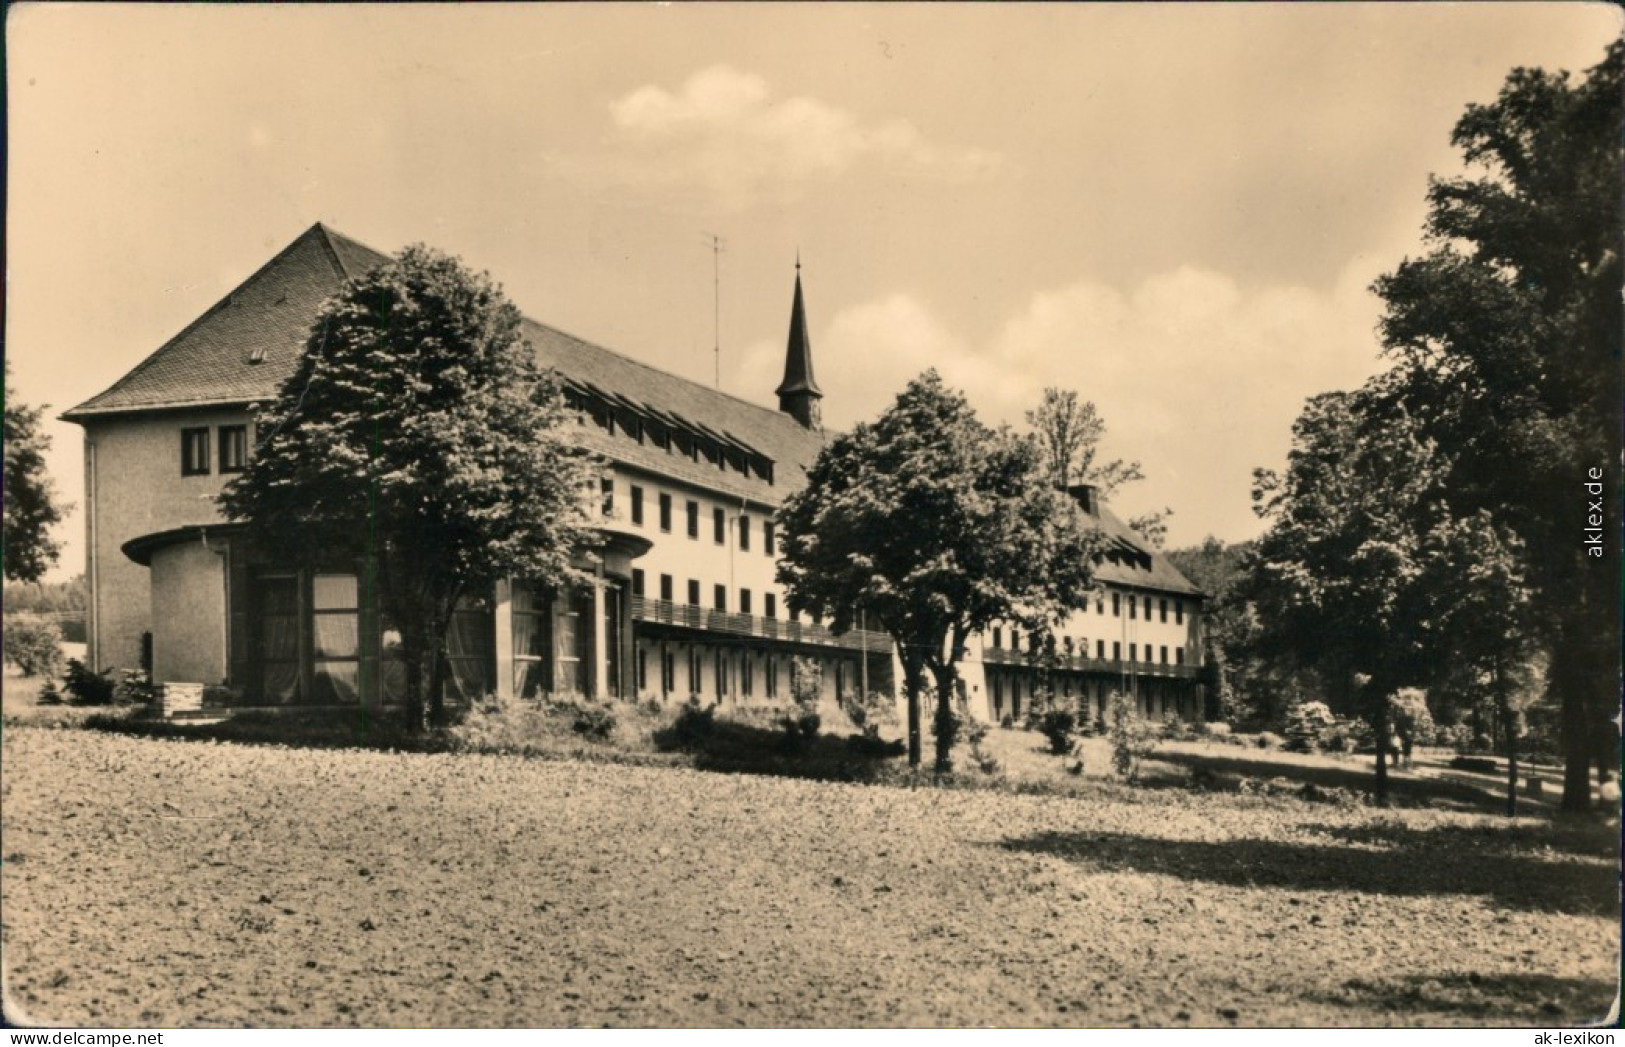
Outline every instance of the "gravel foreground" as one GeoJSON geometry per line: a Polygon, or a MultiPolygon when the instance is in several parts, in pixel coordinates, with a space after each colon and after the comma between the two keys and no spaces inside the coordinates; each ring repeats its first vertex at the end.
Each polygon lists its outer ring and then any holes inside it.
{"type": "Polygon", "coordinates": [[[1551,847],[1541,824],[1433,811],[1389,812],[1155,789],[1088,800],[964,791],[912,790],[500,757],[302,751],[153,740],[11,726],[3,735],[0,901],[6,1015],[13,1023],[106,1026],[1497,1026],[1571,1026],[1602,1019],[1614,997],[1619,963],[1617,860],[1595,847],[1551,847]]]}

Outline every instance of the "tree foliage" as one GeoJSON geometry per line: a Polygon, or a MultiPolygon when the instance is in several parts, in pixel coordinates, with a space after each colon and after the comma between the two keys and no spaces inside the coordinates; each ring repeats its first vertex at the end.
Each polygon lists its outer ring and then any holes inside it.
{"type": "Polygon", "coordinates": [[[51,444],[41,425],[42,408],[28,406],[15,399],[8,359],[4,366],[4,547],[4,579],[11,581],[37,582],[60,557],[60,543],[52,538],[49,530],[62,520],[67,507],[58,502],[52,480],[47,476],[44,456],[51,444]]]}
{"type": "MultiPolygon", "coordinates": [[[[1106,424],[1092,401],[1080,400],[1075,391],[1046,387],[1039,406],[1025,414],[1039,449],[1044,472],[1056,489],[1064,491],[1074,484],[1091,484],[1096,488],[1102,501],[1107,501],[1125,485],[1145,479],[1139,461],[1100,460],[1100,444],[1106,432],[1106,424]]],[[[1165,509],[1131,518],[1129,525],[1155,548],[1161,549],[1166,539],[1168,518],[1173,510],[1165,509]]]]}
{"type": "Polygon", "coordinates": [[[1328,393],[1312,398],[1293,427],[1294,442],[1284,477],[1262,469],[1256,473],[1254,495],[1257,510],[1271,525],[1258,544],[1249,587],[1265,626],[1264,647],[1289,656],[1333,679],[1362,679],[1358,699],[1378,741],[1377,792],[1386,800],[1389,697],[1399,688],[1426,682],[1433,610],[1425,577],[1424,537],[1441,514],[1434,499],[1448,463],[1402,412],[1387,410],[1380,382],[1353,393],[1328,393]]]}
{"type": "Polygon", "coordinates": [[[481,593],[502,577],[519,577],[540,585],[559,585],[571,576],[571,560],[588,542],[583,494],[591,479],[590,465],[564,431],[566,414],[556,376],[540,370],[521,335],[519,313],[487,275],[470,273],[457,259],[417,245],[350,284],[321,308],[298,366],[258,424],[259,445],[248,469],[225,489],[220,501],[230,517],[247,522],[254,545],[280,558],[318,566],[321,559],[374,565],[383,608],[403,637],[411,717],[420,723],[425,700],[433,717],[441,715],[447,626],[461,598],[481,593]]]}
{"type": "Polygon", "coordinates": [[[1615,42],[1603,61],[1577,82],[1566,73],[1514,69],[1494,103],[1469,106],[1452,135],[1470,167],[1469,174],[1430,183],[1427,255],[1406,261],[1374,286],[1387,305],[1380,332],[1396,367],[1395,397],[1456,460],[1445,491],[1458,516],[1488,509],[1522,541],[1520,554],[1552,661],[1549,678],[1562,704],[1566,757],[1564,807],[1589,807],[1588,760],[1613,766],[1618,734],[1607,721],[1617,709],[1617,640],[1619,633],[1618,464],[1621,340],[1621,212],[1622,46],[1615,42]],[[1584,533],[1595,505],[1603,526],[1593,537],[1584,533]]]}
{"type": "MultiPolygon", "coordinates": [[[[860,611],[883,625],[900,649],[908,698],[910,761],[920,761],[920,694],[928,671],[936,681],[938,724],[952,718],[957,667],[970,635],[1003,620],[1040,633],[1084,601],[1100,536],[1074,502],[1050,483],[1037,441],[979,423],[962,394],[948,389],[932,370],[909,384],[877,421],[860,424],[827,445],[811,468],[807,486],[787,500],[779,515],[784,538],[778,575],[791,609],[827,619],[838,634],[852,627],[860,611]]],[[[951,767],[948,730],[937,734],[937,768],[951,767]]]]}

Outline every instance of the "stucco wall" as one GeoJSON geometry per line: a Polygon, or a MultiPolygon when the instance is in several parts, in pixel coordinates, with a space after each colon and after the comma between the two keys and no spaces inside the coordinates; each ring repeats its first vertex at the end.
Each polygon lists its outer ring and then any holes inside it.
{"type": "Polygon", "coordinates": [[[115,666],[132,668],[138,665],[141,633],[151,629],[153,603],[148,569],[127,559],[120,547],[132,538],[184,526],[222,521],[213,499],[228,478],[218,472],[217,434],[211,431],[211,472],[203,476],[181,476],[181,429],[191,427],[242,424],[249,420],[243,411],[209,410],[92,421],[86,424],[86,492],[91,511],[87,513],[87,572],[92,584],[88,657],[97,669],[115,666]]]}
{"type": "Polygon", "coordinates": [[[218,541],[208,544],[196,539],[155,551],[150,571],[153,633],[154,680],[164,682],[220,683],[227,677],[226,646],[225,546],[218,541]]]}

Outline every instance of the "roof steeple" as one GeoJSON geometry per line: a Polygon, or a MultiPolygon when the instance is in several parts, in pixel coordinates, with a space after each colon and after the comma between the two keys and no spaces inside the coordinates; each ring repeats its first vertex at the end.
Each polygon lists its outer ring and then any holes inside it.
{"type": "Polygon", "coordinates": [[[804,428],[817,429],[821,427],[821,392],[814,377],[800,273],[801,267],[798,250],[792,311],[783,379],[777,389],[780,411],[792,415],[804,428]]]}

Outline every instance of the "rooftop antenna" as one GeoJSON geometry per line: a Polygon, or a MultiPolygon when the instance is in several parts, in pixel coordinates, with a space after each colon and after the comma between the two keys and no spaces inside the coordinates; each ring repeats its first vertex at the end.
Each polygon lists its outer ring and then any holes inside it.
{"type": "Polygon", "coordinates": [[[714,312],[714,365],[715,373],[714,384],[720,391],[720,254],[726,250],[725,239],[713,233],[705,233],[713,254],[714,312]]]}

